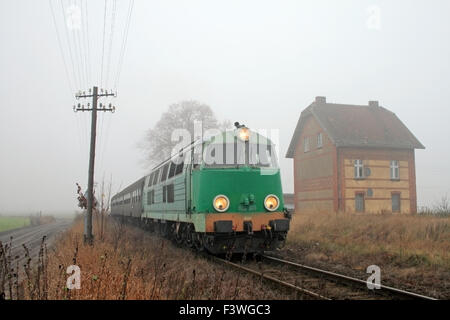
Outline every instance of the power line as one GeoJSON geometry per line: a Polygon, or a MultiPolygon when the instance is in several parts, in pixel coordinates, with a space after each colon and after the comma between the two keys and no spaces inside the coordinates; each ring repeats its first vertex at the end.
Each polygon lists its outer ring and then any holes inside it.
{"type": "Polygon", "coordinates": [[[76,73],[76,70],[74,61],[73,57],[72,52],[70,41],[68,30],[67,20],[66,17],[64,5],[64,2],[61,0],[61,7],[62,13],[64,20],[64,27],[66,35],[67,42],[68,46],[69,54],[72,66],[73,71],[73,75],[75,83],[76,86],[80,87],[80,82],[78,81],[78,77],[76,73]]]}
{"type": "Polygon", "coordinates": [[[106,80],[105,78],[106,87],[108,87],[109,81],[109,74],[111,62],[111,55],[113,50],[112,49],[114,34],[115,28],[114,30],[115,25],[116,13],[116,7],[117,1],[113,0],[113,4],[111,16],[111,27],[110,32],[109,47],[107,64],[106,73],[106,80]]]}
{"type": "Polygon", "coordinates": [[[89,82],[91,81],[92,69],[90,68],[92,68],[90,60],[91,60],[91,54],[89,36],[89,20],[88,9],[87,0],[85,0],[85,4],[86,30],[86,37],[87,47],[88,65],[88,74],[89,74],[88,78],[89,82]]]}
{"type": "Polygon", "coordinates": [[[56,20],[53,7],[52,2],[53,1],[49,0],[49,3],[53,19],[54,25],[61,54],[67,79],[69,87],[70,93],[71,94],[73,94],[74,90],[71,79],[68,69],[67,64],[62,46],[61,39],[58,29],[56,20]]]}
{"type": "Polygon", "coordinates": [[[87,8],[87,4],[83,6],[83,0],[80,0],[81,15],[81,19],[82,27],[81,25],[82,33],[82,39],[84,50],[84,59],[85,65],[84,63],[86,78],[86,87],[90,86],[89,85],[89,71],[88,67],[89,61],[89,52],[87,46],[88,39],[87,41],[87,39],[89,34],[87,30],[87,14],[86,12],[87,8]]]}
{"type": "Polygon", "coordinates": [[[103,83],[103,71],[104,59],[105,41],[106,20],[107,6],[107,0],[105,0],[104,3],[104,14],[103,33],[103,41],[102,52],[101,67],[100,84],[102,87],[103,83]]]}
{"type": "Polygon", "coordinates": [[[131,18],[134,5],[134,0],[130,0],[128,12],[128,15],[124,32],[124,36],[121,49],[118,65],[118,69],[117,71],[116,78],[114,86],[114,90],[117,90],[118,83],[120,78],[124,55],[128,37],[128,34],[131,18]]]}
{"type": "MultiPolygon", "coordinates": [[[[87,74],[85,66],[85,56],[83,56],[83,51],[85,51],[83,48],[83,43],[80,38],[80,31],[83,27],[80,25],[74,25],[74,30],[73,28],[75,42],[77,43],[77,49],[80,61],[81,74],[81,78],[83,83],[83,87],[87,87],[87,74]]],[[[82,17],[82,10],[81,10],[77,0],[74,0],[74,2],[72,2],[72,6],[73,10],[77,10],[80,9],[80,20],[82,17]]]]}

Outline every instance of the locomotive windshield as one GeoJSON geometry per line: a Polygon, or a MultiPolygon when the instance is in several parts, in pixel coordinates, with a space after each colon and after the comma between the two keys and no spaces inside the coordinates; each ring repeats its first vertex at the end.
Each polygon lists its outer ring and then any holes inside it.
{"type": "Polygon", "coordinates": [[[203,154],[203,162],[206,167],[237,167],[245,165],[247,166],[256,167],[276,168],[278,167],[276,155],[271,144],[259,143],[252,143],[235,140],[234,143],[220,143],[216,142],[206,145],[203,154]]]}

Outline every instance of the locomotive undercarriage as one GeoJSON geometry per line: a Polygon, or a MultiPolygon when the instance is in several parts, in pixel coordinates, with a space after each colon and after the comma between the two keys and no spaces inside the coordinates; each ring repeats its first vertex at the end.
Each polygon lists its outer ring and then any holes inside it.
{"type": "Polygon", "coordinates": [[[199,251],[206,251],[213,254],[226,254],[224,255],[261,253],[264,251],[276,250],[284,245],[288,231],[275,231],[270,229],[254,232],[249,231],[243,232],[209,233],[204,233],[196,232],[193,224],[182,222],[166,221],[146,218],[142,219],[130,217],[123,217],[127,222],[131,223],[151,232],[154,232],[173,241],[178,245],[187,247],[199,251]]]}

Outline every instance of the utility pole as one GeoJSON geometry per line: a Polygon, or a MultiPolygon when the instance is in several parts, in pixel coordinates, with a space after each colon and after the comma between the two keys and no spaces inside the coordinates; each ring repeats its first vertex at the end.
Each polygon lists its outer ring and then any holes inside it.
{"type": "Polygon", "coordinates": [[[92,214],[94,206],[94,174],[95,160],[96,138],[97,114],[98,111],[109,112],[115,113],[115,107],[110,103],[108,107],[100,103],[100,107],[98,109],[98,98],[111,96],[116,97],[116,94],[111,92],[105,91],[102,88],[100,95],[98,92],[98,87],[94,86],[91,94],[91,90],[89,88],[89,94],[80,91],[75,95],[76,99],[85,98],[92,98],[92,108],[88,102],[87,107],[78,103],[78,105],[73,107],[74,112],[83,111],[81,112],[92,111],[91,126],[90,157],[89,158],[88,184],[87,197],[87,210],[84,223],[84,242],[91,245],[93,244],[92,221],[92,214]]]}

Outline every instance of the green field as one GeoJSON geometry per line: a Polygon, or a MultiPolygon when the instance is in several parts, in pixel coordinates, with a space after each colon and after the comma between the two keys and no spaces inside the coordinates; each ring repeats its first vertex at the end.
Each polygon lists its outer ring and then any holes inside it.
{"type": "Polygon", "coordinates": [[[27,217],[8,217],[0,216],[0,232],[2,232],[8,230],[19,228],[27,226],[30,224],[30,219],[27,217]]]}

